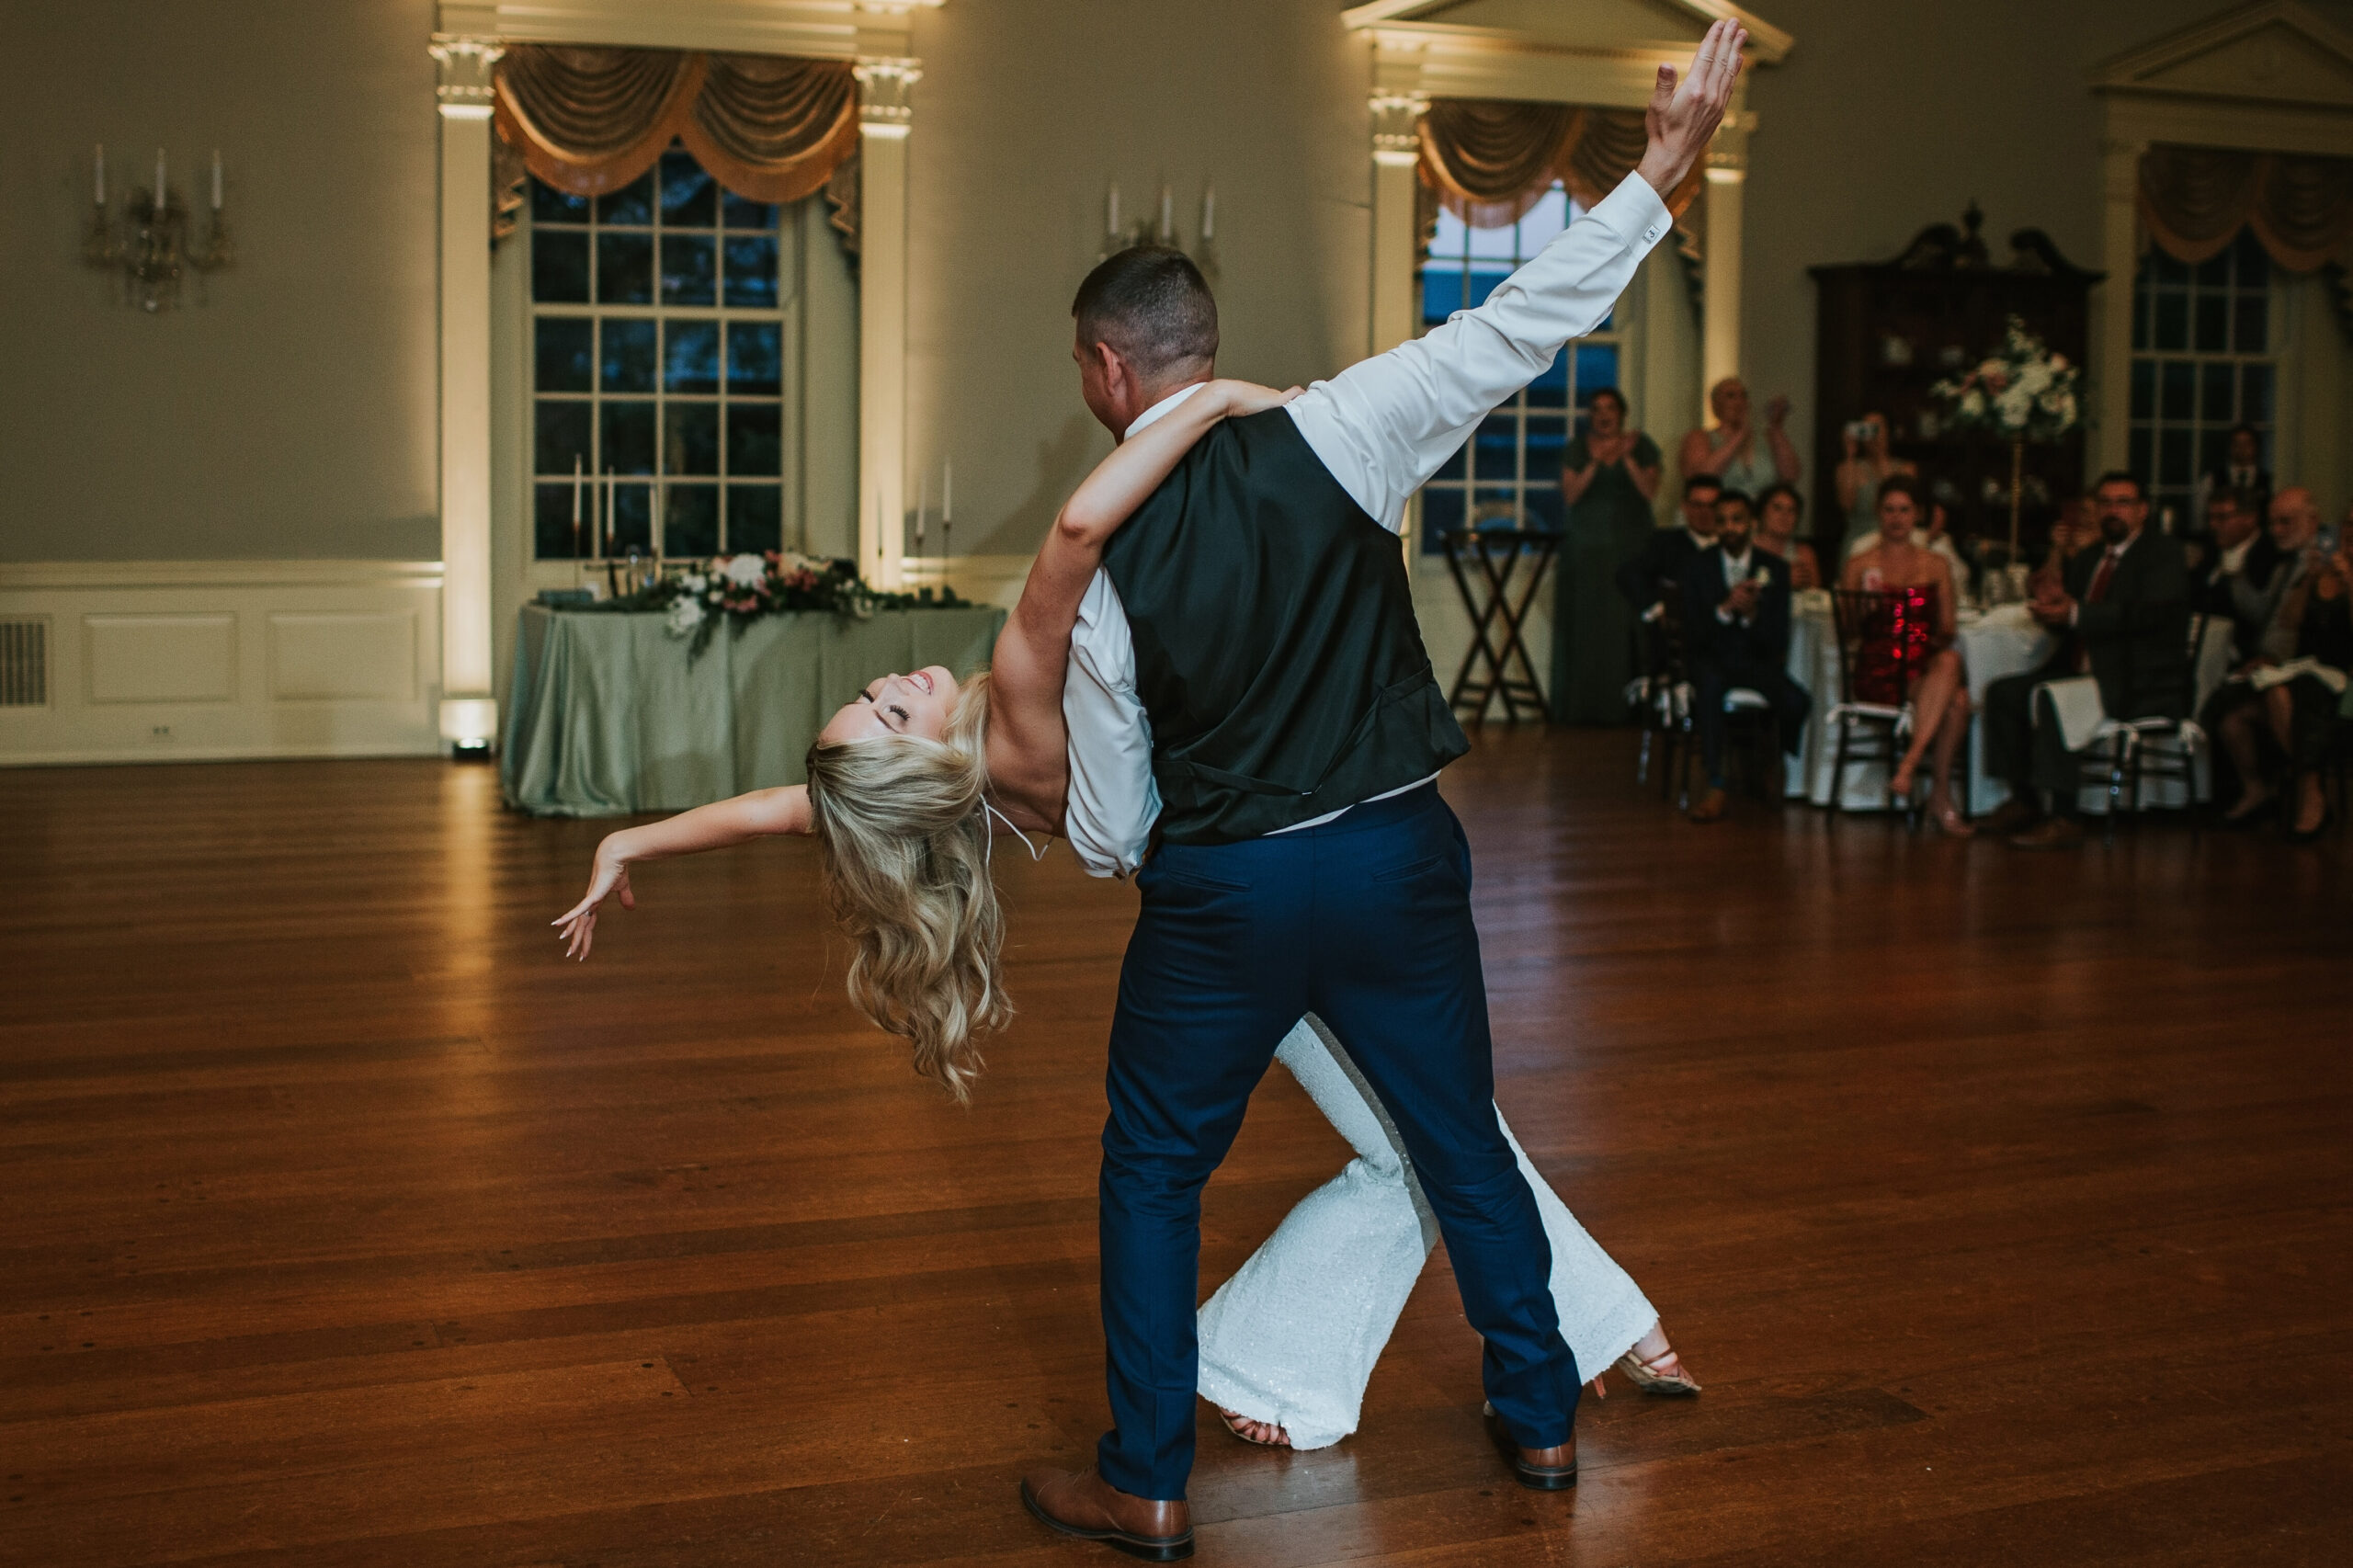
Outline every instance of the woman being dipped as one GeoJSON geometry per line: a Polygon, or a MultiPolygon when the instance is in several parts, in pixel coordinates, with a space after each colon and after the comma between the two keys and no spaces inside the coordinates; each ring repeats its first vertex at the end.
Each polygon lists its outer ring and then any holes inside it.
{"type": "Polygon", "coordinates": [[[1910,800],[1923,758],[1933,751],[1933,771],[1927,805],[1929,814],[1947,835],[1964,838],[1973,832],[1950,795],[1951,768],[1966,734],[1971,710],[1963,666],[1956,647],[1956,596],[1951,566],[1945,558],[1922,545],[1916,534],[1924,509],[1921,487],[1911,475],[1895,473],[1877,486],[1879,541],[1848,560],[1840,585],[1847,590],[1894,592],[1922,590],[1921,615],[1895,618],[1892,625],[1866,626],[1854,676],[1856,699],[1890,706],[1912,705],[1911,739],[1891,778],[1891,790],[1910,800]]]}
{"type": "Polygon", "coordinates": [[[985,673],[960,682],[944,666],[881,676],[829,719],[809,751],[807,784],[757,790],[608,835],[599,846],[586,895],[555,922],[569,956],[585,960],[592,947],[599,904],[609,895],[634,909],[629,869],[635,862],[721,848],[779,833],[817,837],[828,899],[853,944],[847,981],[851,1000],[878,1028],[911,1040],[915,1070],[965,1101],[981,1064],[975,1036],[1002,1028],[1012,1012],[998,971],[1004,923],[987,862],[993,823],[1050,834],[1062,831],[1068,774],[1062,699],[1073,626],[1107,541],[1218,420],[1283,404],[1297,393],[1218,380],[1112,451],[1065,503],[1039,553],[985,673]]]}

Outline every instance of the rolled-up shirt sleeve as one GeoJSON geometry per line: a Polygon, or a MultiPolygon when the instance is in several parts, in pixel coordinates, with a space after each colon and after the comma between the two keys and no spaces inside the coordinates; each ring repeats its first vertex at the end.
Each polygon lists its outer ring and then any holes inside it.
{"type": "Polygon", "coordinates": [[[1656,192],[1639,174],[1633,175],[1502,283],[1477,308],[1458,312],[1431,331],[1312,387],[1289,408],[1312,449],[1370,517],[1395,532],[1411,495],[1466,441],[1482,418],[1544,370],[1569,340],[1594,331],[1607,319],[1643,260],[1671,227],[1671,217],[1656,192]]]}
{"type": "Polygon", "coordinates": [[[1136,687],[1131,634],[1121,602],[1107,574],[1098,571],[1082,601],[1074,634],[1063,697],[1063,711],[1069,736],[1069,783],[1064,830],[1086,871],[1097,877],[1128,876],[1141,864],[1161,805],[1151,767],[1151,727],[1136,687]]]}

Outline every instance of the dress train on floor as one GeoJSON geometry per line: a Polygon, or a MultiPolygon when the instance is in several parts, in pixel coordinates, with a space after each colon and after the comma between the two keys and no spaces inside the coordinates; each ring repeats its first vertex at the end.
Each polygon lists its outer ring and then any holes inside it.
{"type": "MultiPolygon", "coordinates": [[[[1338,1175],[1300,1201],[1270,1236],[1199,1312],[1199,1392],[1213,1403],[1285,1427],[1296,1450],[1327,1447],[1357,1429],[1365,1386],[1439,1233],[1392,1123],[1336,1040],[1311,1014],[1284,1039],[1276,1055],[1358,1153],[1338,1175]]],[[[1592,1239],[1529,1161],[1497,1113],[1540,1210],[1552,1255],[1552,1284],[1563,1335],[1587,1380],[1608,1367],[1649,1330],[1659,1316],[1627,1273],[1592,1239]]]]}

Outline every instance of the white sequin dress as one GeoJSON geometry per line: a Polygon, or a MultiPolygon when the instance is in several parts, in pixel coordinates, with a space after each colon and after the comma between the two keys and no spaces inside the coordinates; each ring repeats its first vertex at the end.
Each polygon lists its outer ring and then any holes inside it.
{"type": "MultiPolygon", "coordinates": [[[[1286,1428],[1297,1450],[1330,1446],[1357,1429],[1364,1388],[1439,1233],[1388,1115],[1335,1040],[1311,1016],[1286,1036],[1276,1055],[1357,1151],[1357,1158],[1292,1209],[1268,1240],[1218,1290],[1199,1313],[1199,1392],[1213,1403],[1286,1428]]],[[[1598,1246],[1535,1170],[1505,1124],[1505,1131],[1538,1203],[1552,1254],[1552,1284],[1563,1335],[1586,1379],[1608,1367],[1651,1328],[1658,1315],[1628,1274],[1598,1246]]]]}

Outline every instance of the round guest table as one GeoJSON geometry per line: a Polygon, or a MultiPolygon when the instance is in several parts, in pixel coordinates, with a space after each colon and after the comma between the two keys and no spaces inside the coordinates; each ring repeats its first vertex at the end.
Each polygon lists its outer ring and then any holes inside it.
{"type": "Polygon", "coordinates": [[[866,620],[819,611],[769,615],[736,631],[721,625],[699,657],[689,660],[689,640],[670,636],[660,614],[555,610],[530,604],[520,611],[501,760],[503,790],[510,805],[538,814],[587,817],[679,811],[756,789],[804,782],[806,751],[827,717],[877,676],[942,664],[961,676],[985,667],[1006,611],[990,606],[881,611],[866,620]]]}

